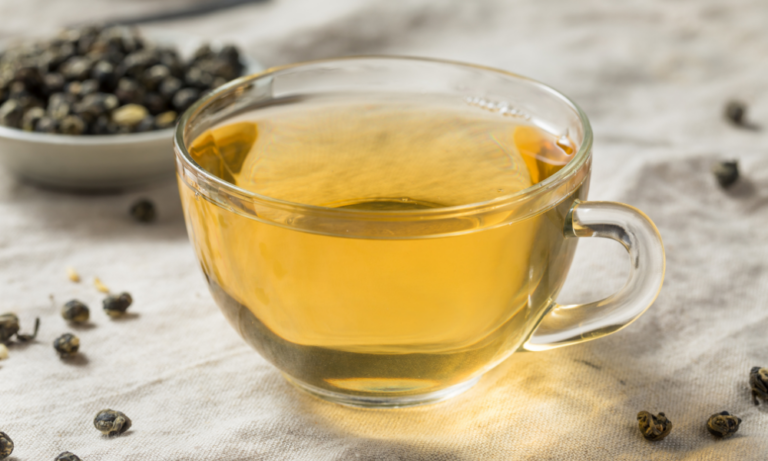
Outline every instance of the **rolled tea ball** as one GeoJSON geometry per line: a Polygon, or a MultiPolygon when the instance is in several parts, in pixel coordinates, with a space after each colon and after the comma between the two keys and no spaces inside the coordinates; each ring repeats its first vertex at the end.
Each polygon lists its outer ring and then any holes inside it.
{"type": "Polygon", "coordinates": [[[158,90],[161,95],[168,99],[172,99],[175,94],[183,88],[183,82],[179,79],[175,77],[171,76],[162,81],[159,86],[158,90]]]}
{"type": "Polygon", "coordinates": [[[44,87],[45,93],[49,95],[55,93],[63,91],[66,84],[66,80],[61,74],[55,73],[49,73],[44,76],[44,87]]]}
{"type": "Polygon", "coordinates": [[[174,125],[178,114],[174,111],[167,111],[160,114],[155,117],[155,126],[159,129],[172,128],[174,125]]]}
{"type": "Polygon", "coordinates": [[[148,223],[153,222],[156,218],[156,213],[154,204],[150,200],[144,199],[140,199],[132,205],[129,211],[132,218],[136,221],[142,223],[148,223]]]}
{"type": "Polygon", "coordinates": [[[91,78],[97,81],[103,85],[109,85],[113,83],[116,79],[116,75],[114,65],[108,61],[102,60],[96,63],[93,67],[91,71],[91,78]]]}
{"type": "Polygon", "coordinates": [[[638,413],[637,417],[639,428],[644,438],[651,441],[659,441],[666,437],[670,432],[672,428],[672,423],[667,418],[663,412],[661,412],[656,416],[646,411],[642,411],[638,413]]]}
{"type": "Polygon", "coordinates": [[[92,119],[104,116],[110,111],[116,108],[119,103],[116,96],[104,93],[94,93],[85,96],[77,106],[77,109],[79,113],[92,119]]]}
{"type": "Polygon", "coordinates": [[[199,98],[200,94],[199,90],[195,88],[183,88],[176,93],[173,97],[172,100],[173,107],[180,113],[184,112],[188,108],[199,98]]]}
{"type": "Polygon", "coordinates": [[[81,459],[76,455],[70,452],[63,452],[56,457],[55,461],[81,461],[81,459]]]}
{"type": "Polygon", "coordinates": [[[124,413],[110,409],[106,409],[98,412],[94,420],[94,427],[105,435],[112,436],[122,434],[128,430],[132,426],[132,421],[124,413]]]}
{"type": "Polygon", "coordinates": [[[184,81],[189,87],[203,90],[209,88],[213,82],[214,77],[211,73],[196,66],[191,66],[187,71],[184,77],[184,81]]]}
{"type": "Polygon", "coordinates": [[[753,367],[750,372],[749,380],[754,404],[759,405],[758,397],[766,402],[768,399],[768,368],[753,367]]]}
{"type": "Polygon", "coordinates": [[[59,125],[58,130],[61,134],[74,135],[81,135],[86,131],[87,127],[84,121],[80,116],[74,115],[68,115],[62,119],[59,125]]]}
{"type": "Polygon", "coordinates": [[[155,118],[151,115],[147,115],[137,126],[136,124],[134,131],[137,132],[147,132],[153,130],[155,127],[155,118]]]}
{"type": "Polygon", "coordinates": [[[214,56],[213,51],[208,43],[204,43],[197,48],[194,52],[192,58],[193,62],[194,62],[209,58],[214,56]]]}
{"type": "Polygon", "coordinates": [[[710,416],[707,422],[707,428],[710,433],[715,436],[721,438],[729,437],[736,433],[742,420],[736,416],[730,415],[728,411],[724,411],[710,416]]]}
{"type": "Polygon", "coordinates": [[[745,116],[747,107],[743,102],[739,101],[729,101],[726,106],[724,112],[725,117],[730,121],[735,124],[740,125],[744,123],[745,116]]]}
{"type": "Polygon", "coordinates": [[[144,90],[137,81],[129,78],[121,78],[118,82],[117,87],[114,92],[115,96],[119,99],[119,102],[123,104],[138,104],[143,100],[144,90]]]}
{"type": "Polygon", "coordinates": [[[51,95],[49,101],[47,109],[48,115],[59,122],[61,121],[70,114],[75,103],[75,98],[71,94],[60,92],[51,95]]]}
{"type": "Polygon", "coordinates": [[[58,129],[58,124],[59,124],[57,120],[49,116],[45,116],[40,119],[36,124],[35,128],[35,132],[46,133],[55,133],[58,129]]]}
{"type": "Polygon", "coordinates": [[[4,432],[0,432],[0,459],[4,459],[11,455],[14,449],[14,444],[10,437],[4,432]]]}
{"type": "Polygon", "coordinates": [[[97,93],[100,89],[100,85],[98,81],[94,79],[89,79],[81,82],[81,86],[79,96],[83,97],[84,96],[97,93]]]}
{"type": "Polygon", "coordinates": [[[727,188],[734,184],[739,179],[739,174],[738,161],[732,160],[734,161],[722,161],[715,164],[712,168],[712,173],[714,174],[717,181],[722,188],[727,188]]]}
{"type": "Polygon", "coordinates": [[[91,134],[101,135],[114,134],[117,132],[117,126],[110,120],[108,116],[98,116],[91,126],[91,134]]]}
{"type": "Polygon", "coordinates": [[[36,91],[43,87],[44,84],[42,75],[40,71],[37,67],[29,65],[23,65],[17,68],[14,73],[14,80],[21,82],[28,90],[36,91]]]}
{"type": "Polygon", "coordinates": [[[75,56],[63,63],[60,69],[64,77],[69,80],[74,80],[81,81],[87,79],[91,71],[93,64],[91,58],[75,56]]]}
{"type": "Polygon", "coordinates": [[[63,359],[64,358],[70,357],[78,353],[80,342],[78,337],[70,333],[66,333],[57,338],[54,342],[53,345],[55,349],[63,359]]]}
{"type": "Polygon", "coordinates": [[[142,80],[144,84],[147,88],[151,90],[155,90],[166,78],[171,77],[171,73],[170,69],[166,66],[162,64],[158,64],[151,67],[144,72],[142,76],[142,80]]]}
{"type": "Polygon", "coordinates": [[[132,298],[130,294],[126,292],[124,292],[118,295],[111,295],[103,300],[103,309],[110,317],[118,317],[124,314],[128,308],[132,303],[132,298]]]}
{"type": "Polygon", "coordinates": [[[156,115],[168,110],[168,104],[166,100],[163,96],[158,93],[153,92],[149,92],[145,94],[143,102],[144,107],[148,110],[151,115],[156,115]]]}
{"type": "Polygon", "coordinates": [[[147,109],[143,106],[138,104],[127,104],[115,110],[112,114],[112,121],[122,127],[134,127],[140,123],[149,113],[147,109]]]}
{"type": "Polygon", "coordinates": [[[70,322],[77,323],[86,323],[89,319],[89,308],[83,303],[77,300],[72,300],[63,305],[61,310],[61,314],[64,319],[70,322]]]}
{"type": "Polygon", "coordinates": [[[22,103],[15,99],[9,99],[0,106],[0,125],[16,128],[21,128],[22,119],[24,114],[24,107],[22,103]]]}
{"type": "Polygon", "coordinates": [[[15,314],[11,313],[6,313],[1,315],[0,316],[0,342],[4,342],[7,341],[19,331],[19,319],[15,314]]]}
{"type": "Polygon", "coordinates": [[[34,107],[26,111],[22,119],[22,129],[26,131],[34,131],[38,123],[42,118],[46,116],[45,110],[39,107],[34,107]]]}

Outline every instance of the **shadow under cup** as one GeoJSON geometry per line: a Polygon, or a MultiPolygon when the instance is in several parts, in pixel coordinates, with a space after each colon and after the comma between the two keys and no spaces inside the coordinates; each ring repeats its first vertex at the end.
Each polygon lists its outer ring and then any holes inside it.
{"type": "Polygon", "coordinates": [[[654,226],[640,212],[620,204],[585,203],[590,173],[591,132],[587,118],[576,105],[551,88],[525,78],[497,70],[456,63],[406,58],[364,57],[291,65],[231,82],[200,101],[181,118],[175,141],[179,186],[189,234],[217,305],[240,335],[299,388],[337,403],[374,407],[396,407],[434,402],[456,395],[472,386],[480,376],[519,349],[539,350],[577,342],[611,333],[631,322],[653,302],[663,277],[663,251],[654,226]],[[300,111],[305,97],[430,94],[465,101],[511,119],[524,119],[555,133],[567,132],[577,147],[572,159],[552,177],[514,194],[474,204],[419,210],[390,211],[335,208],[294,203],[249,192],[201,168],[187,150],[191,143],[207,130],[226,124],[240,115],[289,101],[300,111]],[[554,301],[565,280],[576,246],[576,237],[604,236],[621,241],[635,259],[629,283],[618,295],[586,306],[557,306],[554,301]]]}

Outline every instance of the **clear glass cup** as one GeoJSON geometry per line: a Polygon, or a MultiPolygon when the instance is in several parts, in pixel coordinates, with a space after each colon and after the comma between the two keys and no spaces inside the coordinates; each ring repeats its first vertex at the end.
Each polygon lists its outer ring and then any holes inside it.
{"type": "Polygon", "coordinates": [[[183,115],[175,135],[178,180],[188,231],[215,300],[233,327],[295,386],[322,398],[347,405],[390,408],[436,402],[468,390],[482,375],[518,350],[538,351],[599,338],[629,325],[653,303],[663,283],[665,258],[660,235],[648,217],[635,208],[614,202],[586,202],[590,174],[592,135],[588,119],[576,104],[550,87],[524,77],[491,68],[437,60],[388,57],[361,57],[294,64],[238,79],[204,97],[183,115]],[[292,100],[300,111],[302,98],[320,95],[367,96],[376,94],[433,95],[460,99],[503,116],[524,118],[553,133],[567,133],[576,145],[574,157],[556,174],[522,191],[480,203],[423,210],[392,211],[333,208],[290,202],[250,192],[207,172],[196,163],[188,148],[199,135],[245,112],[292,100]],[[630,279],[618,293],[588,304],[560,305],[554,302],[568,274],[578,237],[605,237],[621,242],[631,257],[630,279]],[[367,257],[329,268],[323,264],[350,249],[367,257]],[[366,283],[366,298],[349,303],[350,284],[366,283]],[[439,256],[431,263],[410,267],[423,250],[439,256]],[[398,269],[381,278],[380,265],[398,269]],[[340,312],[335,302],[350,307],[340,312]]]}

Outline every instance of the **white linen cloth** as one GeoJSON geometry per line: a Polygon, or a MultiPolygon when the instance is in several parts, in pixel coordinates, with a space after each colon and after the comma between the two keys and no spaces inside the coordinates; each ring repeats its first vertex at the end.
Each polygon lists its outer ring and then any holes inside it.
{"type": "MultiPolygon", "coordinates": [[[[11,346],[9,359],[0,362],[0,428],[17,443],[11,461],[52,460],[62,451],[72,451],[85,460],[573,460],[768,460],[768,406],[751,404],[747,372],[755,365],[768,366],[768,131],[738,130],[722,120],[722,107],[729,98],[742,98],[750,104],[749,118],[768,127],[767,3],[748,0],[703,0],[618,2],[549,0],[413,0],[393,2],[385,0],[281,0],[233,9],[201,18],[150,26],[238,43],[267,65],[346,54],[385,53],[442,57],[504,68],[549,83],[577,101],[590,116],[596,136],[591,199],[622,201],[644,210],[658,225],[666,246],[668,266],[665,285],[656,303],[633,325],[607,338],[547,352],[515,354],[460,397],[437,405],[390,411],[355,410],[327,403],[297,391],[239,338],[213,304],[187,238],[174,182],[116,195],[79,195],[39,189],[0,172],[0,312],[17,311],[26,333],[39,315],[43,323],[36,343],[11,346]],[[92,286],[95,275],[114,291],[131,291],[135,301],[126,320],[109,320],[100,310],[101,295],[92,286]],[[666,440],[654,444],[641,438],[635,417],[639,410],[664,411],[675,426],[666,440]],[[103,407],[124,411],[135,423],[122,437],[104,438],[91,426],[94,415],[103,407]],[[719,189],[708,170],[715,159],[740,158],[744,178],[729,192],[719,189]],[[59,316],[58,306],[74,297],[91,305],[93,327],[71,330],[59,316]],[[708,416],[726,409],[744,419],[737,435],[717,441],[704,429],[708,416]],[[151,226],[132,223],[126,208],[140,195],[158,204],[159,221],[151,226]],[[59,361],[50,343],[67,330],[81,336],[81,360],[59,361]],[[76,285],[65,277],[68,265],[77,269],[84,280],[76,285]]],[[[56,25],[151,11],[183,4],[140,1],[60,0],[56,2],[0,0],[0,37],[50,34],[56,25]]],[[[583,302],[618,290],[627,274],[627,260],[617,243],[583,239],[560,302],[583,302]]]]}

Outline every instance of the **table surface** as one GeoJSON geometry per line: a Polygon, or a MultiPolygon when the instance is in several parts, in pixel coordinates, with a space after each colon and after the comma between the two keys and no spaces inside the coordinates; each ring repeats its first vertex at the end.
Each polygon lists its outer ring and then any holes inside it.
{"type": "MultiPolygon", "coordinates": [[[[761,460],[768,458],[768,409],[752,405],[747,378],[751,366],[768,364],[768,232],[768,132],[731,127],[721,117],[725,101],[735,98],[749,102],[749,118],[768,127],[768,47],[768,4],[759,1],[653,0],[623,2],[544,0],[402,0],[276,0],[242,6],[203,17],[147,25],[236,43],[268,66],[315,58],[364,53],[420,55],[466,61],[502,68],[546,82],[575,99],[591,118],[595,134],[591,199],[619,201],[639,207],[657,223],[666,245],[668,268],[665,286],[653,307],[630,327],[602,340],[546,352],[515,354],[460,397],[434,406],[392,411],[364,411],[335,406],[298,392],[231,330],[209,296],[186,234],[176,188],[172,181],[117,195],[80,195],[40,189],[0,172],[0,311],[17,311],[26,330],[38,315],[43,323],[37,342],[10,347],[10,359],[0,362],[0,426],[17,444],[12,460],[52,459],[66,449],[88,459],[143,460],[265,459],[330,460],[618,459],[761,460]],[[93,326],[74,331],[82,338],[82,358],[73,362],[59,362],[49,344],[67,329],[55,305],[76,297],[93,306],[93,326]],[[98,312],[102,295],[93,289],[93,276],[114,290],[132,292],[134,316],[112,322],[98,312]],[[134,420],[134,428],[119,439],[102,437],[92,428],[91,419],[102,407],[122,410],[134,420]],[[658,444],[644,441],[637,430],[636,413],[641,410],[666,413],[675,425],[670,436],[658,444]],[[728,193],[718,188],[708,171],[713,161],[738,157],[745,177],[728,193]],[[715,441],[705,430],[706,417],[726,409],[744,420],[736,437],[715,441]],[[147,227],[130,222],[126,210],[137,197],[149,197],[159,205],[159,221],[147,227]],[[84,280],[76,285],[65,277],[68,265],[77,268],[84,280]]],[[[1,38],[50,34],[63,25],[156,13],[192,3],[188,1],[0,0],[1,38]]],[[[618,289],[627,276],[627,259],[615,242],[583,240],[559,302],[595,300],[618,289]]]]}

